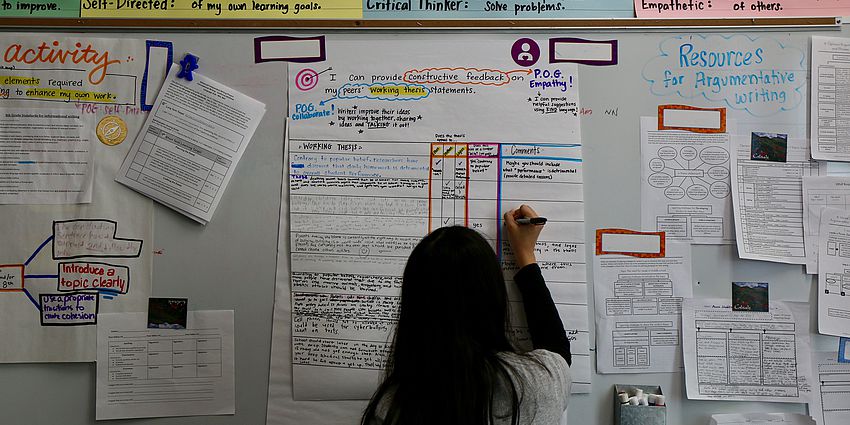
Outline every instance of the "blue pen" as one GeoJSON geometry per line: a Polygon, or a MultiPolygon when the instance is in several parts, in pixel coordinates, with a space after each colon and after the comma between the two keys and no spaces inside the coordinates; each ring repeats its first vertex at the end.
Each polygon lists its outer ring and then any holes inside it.
{"type": "Polygon", "coordinates": [[[544,217],[535,217],[531,218],[520,218],[515,220],[519,224],[523,224],[544,225],[547,221],[548,220],[544,217]]]}

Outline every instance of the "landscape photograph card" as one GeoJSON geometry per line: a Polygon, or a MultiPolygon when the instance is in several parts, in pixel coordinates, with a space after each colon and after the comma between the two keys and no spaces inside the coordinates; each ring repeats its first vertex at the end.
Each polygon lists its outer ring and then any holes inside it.
{"type": "Polygon", "coordinates": [[[732,307],[733,311],[769,312],[768,283],[763,282],[732,282],[732,307]]]}
{"type": "Polygon", "coordinates": [[[148,315],[148,328],[155,329],[186,329],[188,305],[188,299],[184,298],[149,298],[148,315]]]}
{"type": "Polygon", "coordinates": [[[787,134],[768,133],[760,132],[751,132],[751,160],[778,162],[786,162],[787,158],[787,134]]]}

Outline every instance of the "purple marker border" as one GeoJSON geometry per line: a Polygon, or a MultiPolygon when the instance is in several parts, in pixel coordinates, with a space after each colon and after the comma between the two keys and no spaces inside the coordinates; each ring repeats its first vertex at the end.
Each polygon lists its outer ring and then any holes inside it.
{"type": "Polygon", "coordinates": [[[166,76],[173,61],[173,43],[169,41],[146,40],[146,56],[145,67],[140,90],[140,106],[141,110],[146,111],[152,110],[155,99],[147,99],[148,92],[148,81],[150,61],[150,51],[152,47],[164,48],[168,49],[165,73],[166,76]]]}
{"type": "Polygon", "coordinates": [[[272,62],[278,61],[298,63],[306,63],[321,62],[326,60],[326,53],[325,36],[307,37],[273,36],[266,36],[264,37],[256,37],[254,40],[254,51],[255,63],[272,62]],[[274,58],[266,59],[261,57],[261,46],[263,42],[280,41],[289,41],[293,40],[301,41],[306,40],[318,40],[320,44],[320,52],[318,56],[310,57],[286,58],[274,58]]]}
{"type": "Polygon", "coordinates": [[[567,37],[568,38],[549,38],[549,63],[575,63],[593,66],[612,66],[618,64],[618,40],[591,40],[567,37]],[[592,60],[570,59],[557,59],[555,55],[555,47],[557,43],[588,44],[607,44],[611,46],[612,51],[611,60],[592,60]]]}

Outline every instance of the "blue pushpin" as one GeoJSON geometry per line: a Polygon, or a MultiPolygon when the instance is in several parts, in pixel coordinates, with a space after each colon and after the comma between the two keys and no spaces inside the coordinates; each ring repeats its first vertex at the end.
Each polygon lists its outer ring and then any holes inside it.
{"type": "Polygon", "coordinates": [[[179,78],[183,78],[189,81],[193,81],[192,71],[197,70],[199,66],[198,65],[199,58],[191,54],[186,54],[184,58],[180,62],[181,68],[179,72],[176,77],[179,78]]]}

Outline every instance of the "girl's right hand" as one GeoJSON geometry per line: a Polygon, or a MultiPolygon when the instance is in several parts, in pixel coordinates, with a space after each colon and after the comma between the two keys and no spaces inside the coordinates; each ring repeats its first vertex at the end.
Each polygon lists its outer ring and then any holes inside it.
{"type": "Polygon", "coordinates": [[[522,268],[530,264],[536,263],[535,252],[535,246],[544,225],[518,224],[515,219],[522,218],[533,218],[539,216],[530,206],[523,204],[517,209],[510,210],[504,214],[504,223],[508,237],[518,268],[522,268]]]}

